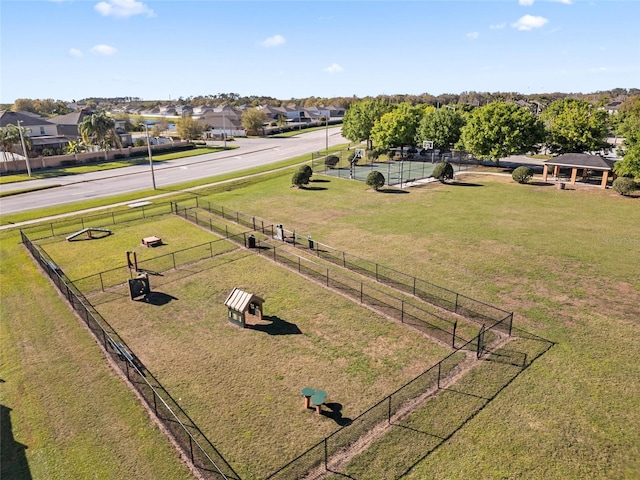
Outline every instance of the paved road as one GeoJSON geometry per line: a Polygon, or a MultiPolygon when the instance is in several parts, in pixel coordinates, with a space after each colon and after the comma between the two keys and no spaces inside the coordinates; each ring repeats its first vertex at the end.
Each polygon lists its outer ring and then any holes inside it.
{"type": "MultiPolygon", "coordinates": [[[[327,133],[324,129],[291,137],[283,138],[238,139],[234,142],[240,148],[233,150],[162,162],[154,165],[154,170],[156,185],[160,191],[163,187],[196,179],[210,177],[276,162],[316,151],[324,151],[327,140],[327,133]]],[[[0,199],[0,211],[4,214],[20,212],[50,206],[138,191],[153,188],[149,165],[139,165],[119,169],[46,179],[33,180],[0,186],[0,192],[43,186],[61,185],[55,188],[11,196],[0,199]]],[[[328,144],[331,146],[349,142],[342,137],[340,126],[328,129],[328,144]]]]}

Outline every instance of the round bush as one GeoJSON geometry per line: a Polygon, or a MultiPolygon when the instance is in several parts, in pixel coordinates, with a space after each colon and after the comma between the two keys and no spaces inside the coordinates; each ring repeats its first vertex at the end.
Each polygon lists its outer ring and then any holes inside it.
{"type": "Polygon", "coordinates": [[[437,178],[439,181],[444,183],[447,180],[453,179],[454,175],[454,170],[451,164],[445,161],[446,162],[441,162],[436,165],[432,174],[432,177],[437,178]]]}
{"type": "Polygon", "coordinates": [[[619,177],[614,181],[612,186],[613,190],[620,194],[625,196],[630,194],[635,191],[638,187],[633,178],[625,177],[619,177]]]}
{"type": "Polygon", "coordinates": [[[293,174],[292,179],[292,185],[297,187],[301,187],[306,184],[308,183],[308,179],[304,171],[298,170],[293,174]]]}
{"type": "Polygon", "coordinates": [[[313,172],[312,168],[308,165],[302,165],[299,169],[300,172],[304,175],[306,179],[305,184],[309,183],[309,180],[312,176],[313,172]]]}
{"type": "Polygon", "coordinates": [[[366,182],[367,185],[373,187],[376,191],[380,189],[385,183],[385,179],[382,173],[374,170],[367,175],[366,182]]]}
{"type": "Polygon", "coordinates": [[[327,156],[325,160],[325,166],[330,168],[334,168],[338,163],[340,159],[339,158],[338,156],[330,155],[332,156],[327,156]]]}
{"type": "Polygon", "coordinates": [[[533,174],[532,170],[526,166],[520,166],[515,169],[512,174],[513,180],[521,184],[527,183],[532,178],[533,174]]]}

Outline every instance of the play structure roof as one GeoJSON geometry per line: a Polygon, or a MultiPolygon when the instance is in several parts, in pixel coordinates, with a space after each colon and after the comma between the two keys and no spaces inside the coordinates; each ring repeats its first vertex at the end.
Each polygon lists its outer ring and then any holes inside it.
{"type": "Polygon", "coordinates": [[[244,312],[248,307],[250,303],[256,303],[260,304],[265,303],[263,299],[257,296],[239,289],[238,288],[234,288],[225,301],[225,306],[236,311],[240,312],[244,312]]]}

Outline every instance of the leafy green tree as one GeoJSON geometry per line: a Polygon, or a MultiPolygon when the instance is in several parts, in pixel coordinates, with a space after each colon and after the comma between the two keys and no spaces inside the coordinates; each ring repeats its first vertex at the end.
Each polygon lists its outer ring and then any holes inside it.
{"type": "Polygon", "coordinates": [[[267,114],[263,111],[257,108],[253,108],[247,110],[242,114],[241,121],[243,127],[248,134],[251,132],[256,132],[256,133],[260,130],[262,130],[264,136],[264,130],[263,125],[267,119],[267,114]]]}
{"type": "Polygon", "coordinates": [[[552,102],[541,116],[547,130],[546,139],[547,145],[551,152],[559,154],[568,153],[581,153],[600,150],[607,147],[606,139],[608,131],[608,115],[606,111],[599,109],[585,101],[574,99],[565,99],[552,102]]]}
{"type": "Polygon", "coordinates": [[[434,148],[445,150],[449,150],[459,141],[461,134],[461,130],[466,122],[465,118],[461,113],[456,110],[445,108],[433,109],[425,113],[420,123],[416,137],[416,144],[421,145],[424,140],[434,141],[434,148]]]}
{"type": "Polygon", "coordinates": [[[204,130],[204,126],[196,120],[190,116],[186,116],[176,121],[176,130],[178,135],[181,139],[190,141],[191,140],[199,138],[202,134],[204,130]]]}
{"type": "Polygon", "coordinates": [[[386,113],[390,112],[392,107],[388,102],[382,99],[366,99],[353,103],[344,114],[342,129],[342,135],[350,141],[358,143],[363,141],[367,141],[367,148],[371,148],[371,132],[376,122],[386,113]]]}
{"type": "Polygon", "coordinates": [[[640,96],[627,100],[618,114],[619,118],[616,127],[616,134],[624,138],[623,142],[623,146],[619,151],[623,158],[614,164],[614,171],[617,175],[624,176],[631,176],[640,179],[640,96]]]}
{"type": "Polygon", "coordinates": [[[390,112],[386,113],[376,122],[371,131],[371,139],[376,148],[387,149],[400,146],[401,150],[405,145],[412,145],[416,136],[416,134],[424,109],[419,106],[414,106],[406,102],[398,105],[390,112]]]}
{"type": "Polygon", "coordinates": [[[313,171],[310,165],[303,165],[298,169],[303,173],[306,178],[306,180],[305,184],[308,184],[313,174],[313,171]]]}
{"type": "Polygon", "coordinates": [[[437,179],[443,183],[454,178],[454,170],[452,165],[448,162],[444,161],[437,164],[432,173],[432,177],[437,179]]]}
{"type": "Polygon", "coordinates": [[[373,187],[377,192],[385,183],[385,178],[381,172],[374,170],[367,175],[366,182],[367,185],[373,187]]]}
{"type": "Polygon", "coordinates": [[[167,119],[165,118],[161,118],[156,122],[150,130],[150,135],[153,137],[160,137],[162,133],[166,131],[169,127],[169,123],[167,119]]]}
{"type": "Polygon", "coordinates": [[[511,155],[524,154],[536,150],[539,143],[544,140],[544,128],[541,122],[526,109],[517,105],[503,102],[495,102],[475,109],[469,116],[467,123],[462,129],[461,141],[464,148],[478,158],[492,160],[498,165],[500,159],[511,155]]]}
{"type": "Polygon", "coordinates": [[[301,188],[305,185],[309,183],[309,178],[306,173],[302,170],[298,170],[293,174],[292,179],[292,185],[301,188]]]}
{"type": "Polygon", "coordinates": [[[119,136],[115,129],[115,121],[102,112],[100,112],[84,118],[79,126],[79,132],[85,145],[96,145],[105,152],[105,161],[107,158],[107,151],[114,146],[123,147],[119,136]]]}

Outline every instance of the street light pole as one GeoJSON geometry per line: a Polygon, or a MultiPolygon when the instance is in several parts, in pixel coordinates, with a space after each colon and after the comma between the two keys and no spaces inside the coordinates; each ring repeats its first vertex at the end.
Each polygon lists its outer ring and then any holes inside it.
{"type": "Polygon", "coordinates": [[[23,153],[25,160],[28,176],[31,177],[31,172],[28,155],[25,142],[21,125],[22,121],[23,120],[18,120],[17,123],[18,128],[20,136],[23,153]]]}
{"type": "Polygon", "coordinates": [[[226,120],[224,106],[223,108],[223,132],[222,132],[224,144],[223,145],[226,150],[226,120]]]}
{"type": "Polygon", "coordinates": [[[326,124],[326,142],[325,140],[326,146],[326,153],[328,156],[328,122],[329,116],[327,115],[325,116],[326,124]]]}
{"type": "Polygon", "coordinates": [[[145,121],[144,123],[146,135],[148,151],[149,162],[150,166],[151,174],[152,179],[153,189],[156,190],[156,185],[153,166],[152,153],[147,122],[145,121]]]}

